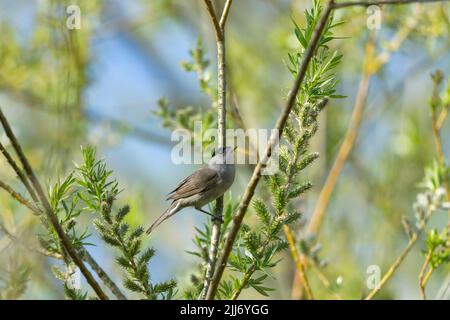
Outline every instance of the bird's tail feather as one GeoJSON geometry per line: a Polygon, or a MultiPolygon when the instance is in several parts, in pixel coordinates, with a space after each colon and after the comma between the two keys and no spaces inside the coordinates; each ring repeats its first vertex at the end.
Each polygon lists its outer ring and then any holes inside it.
{"type": "Polygon", "coordinates": [[[180,206],[181,205],[177,202],[173,202],[175,203],[172,203],[156,221],[147,229],[146,233],[149,234],[164,221],[169,218],[181,209],[180,206]]]}

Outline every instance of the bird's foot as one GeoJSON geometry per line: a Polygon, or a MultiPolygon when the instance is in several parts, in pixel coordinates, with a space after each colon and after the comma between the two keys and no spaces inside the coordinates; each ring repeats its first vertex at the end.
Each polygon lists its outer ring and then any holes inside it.
{"type": "Polygon", "coordinates": [[[212,222],[214,223],[216,222],[220,222],[222,225],[224,222],[224,221],[222,217],[220,216],[212,216],[212,222]]]}
{"type": "Polygon", "coordinates": [[[213,222],[217,222],[224,223],[224,221],[222,217],[223,216],[219,216],[219,217],[212,214],[200,208],[196,208],[197,210],[206,214],[209,216],[211,216],[213,222]]]}

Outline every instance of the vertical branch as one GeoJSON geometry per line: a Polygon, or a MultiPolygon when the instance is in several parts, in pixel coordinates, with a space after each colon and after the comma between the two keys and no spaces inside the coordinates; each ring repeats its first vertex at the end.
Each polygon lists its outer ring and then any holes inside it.
{"type": "MultiPolygon", "coordinates": [[[[227,0],[224,7],[220,22],[218,22],[216,13],[210,0],[205,0],[205,4],[215,30],[217,51],[218,95],[218,148],[222,148],[226,146],[226,93],[227,89],[226,68],[225,33],[225,24],[231,6],[232,0],[227,0]]],[[[205,300],[214,273],[217,257],[217,253],[220,239],[222,220],[223,222],[223,203],[224,201],[223,196],[216,200],[215,209],[211,234],[211,241],[208,256],[208,262],[206,267],[205,278],[201,298],[205,300]]]]}
{"type": "Polygon", "coordinates": [[[315,28],[309,45],[305,51],[304,58],[300,66],[292,88],[289,93],[285,106],[275,126],[276,132],[271,136],[263,157],[257,164],[254,170],[250,181],[247,186],[237,211],[234,215],[230,230],[224,241],[224,246],[219,258],[217,267],[207,294],[207,299],[213,299],[216,293],[234,243],[241,226],[242,222],[260,179],[262,170],[267,164],[270,159],[273,149],[277,146],[277,142],[283,131],[290,113],[295,103],[297,94],[305,76],[308,65],[317,47],[319,39],[332,10],[333,0],[329,0],[320,19],[315,28]]]}
{"type": "Polygon", "coordinates": [[[44,211],[49,221],[59,237],[64,248],[70,257],[77,266],[99,298],[103,300],[107,300],[109,299],[82,261],[82,260],[59,222],[57,217],[52,208],[43,189],[22,149],[1,109],[0,110],[0,121],[2,124],[6,134],[17,154],[27,176],[35,190],[38,198],[44,209],[44,211]]]}

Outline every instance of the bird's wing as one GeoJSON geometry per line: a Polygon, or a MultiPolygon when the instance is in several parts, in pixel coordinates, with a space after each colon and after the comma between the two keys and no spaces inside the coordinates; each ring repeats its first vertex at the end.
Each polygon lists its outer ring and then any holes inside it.
{"type": "Polygon", "coordinates": [[[211,186],[216,184],[219,178],[217,172],[207,167],[204,167],[189,176],[185,179],[171,192],[167,198],[167,200],[176,200],[194,195],[203,191],[207,189],[211,186]]]}

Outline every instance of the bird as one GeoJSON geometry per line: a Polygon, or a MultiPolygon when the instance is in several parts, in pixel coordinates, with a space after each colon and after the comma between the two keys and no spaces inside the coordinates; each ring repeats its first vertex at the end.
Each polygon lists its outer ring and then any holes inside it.
{"type": "Polygon", "coordinates": [[[189,207],[193,207],[197,210],[202,212],[215,218],[212,214],[202,209],[202,207],[220,197],[230,188],[234,181],[235,177],[235,173],[234,152],[237,147],[222,147],[214,150],[211,158],[206,165],[199,169],[179,183],[177,187],[168,194],[166,200],[172,200],[171,204],[155,222],[147,229],[146,233],[149,234],[163,222],[184,208],[189,207]]]}

